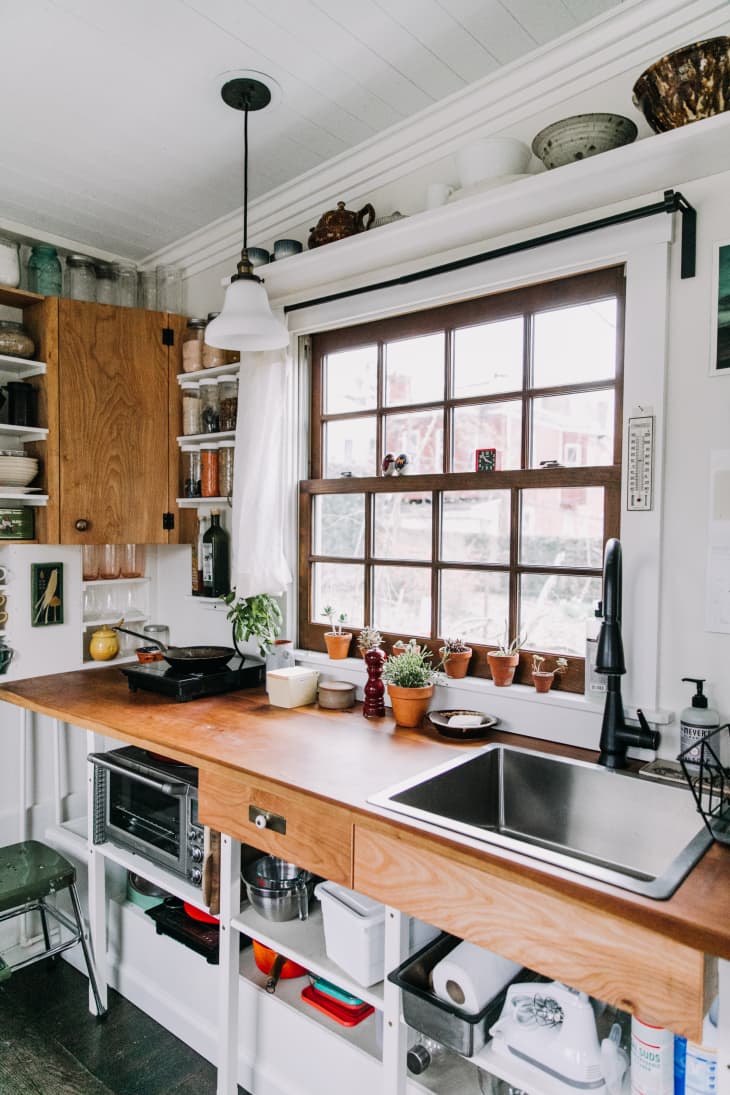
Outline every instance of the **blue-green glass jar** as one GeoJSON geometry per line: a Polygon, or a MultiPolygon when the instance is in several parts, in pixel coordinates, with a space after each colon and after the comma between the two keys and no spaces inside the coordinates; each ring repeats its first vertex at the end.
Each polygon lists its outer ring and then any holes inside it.
{"type": "Polygon", "coordinates": [[[32,249],[28,264],[28,284],[29,290],[46,296],[60,296],[62,291],[62,268],[55,247],[47,244],[36,244],[32,249]]]}

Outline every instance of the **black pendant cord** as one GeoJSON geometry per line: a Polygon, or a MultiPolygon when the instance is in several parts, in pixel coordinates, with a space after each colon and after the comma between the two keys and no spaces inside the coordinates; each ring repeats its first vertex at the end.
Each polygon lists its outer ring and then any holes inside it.
{"type": "Polygon", "coordinates": [[[696,255],[696,211],[679,191],[670,190],[664,192],[663,200],[658,202],[591,221],[571,226],[433,267],[390,279],[286,305],[283,310],[287,313],[371,292],[408,284],[482,263],[509,255],[522,252],[605,228],[663,213],[671,214],[678,211],[682,216],[681,255],[681,278],[695,277],[696,255]]]}
{"type": "Polygon", "coordinates": [[[244,111],[244,161],[243,184],[243,249],[247,252],[248,212],[248,127],[249,111],[247,106],[244,111]]]}

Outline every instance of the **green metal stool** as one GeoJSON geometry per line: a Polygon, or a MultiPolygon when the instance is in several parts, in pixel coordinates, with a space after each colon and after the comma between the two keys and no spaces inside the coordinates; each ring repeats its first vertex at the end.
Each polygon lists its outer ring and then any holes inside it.
{"type": "Polygon", "coordinates": [[[0,981],[5,980],[14,971],[46,958],[55,956],[81,942],[98,1018],[104,1018],[107,1012],[102,1003],[90,953],[85,936],[81,911],[76,885],[76,871],[72,864],[55,850],[40,842],[31,840],[0,848],[0,922],[35,911],[39,911],[46,950],[11,966],[0,957],[0,981]],[[65,889],[69,890],[74,916],[74,921],[52,904],[46,904],[45,898],[65,889]],[[52,947],[48,926],[48,915],[71,933],[71,937],[52,947]]]}

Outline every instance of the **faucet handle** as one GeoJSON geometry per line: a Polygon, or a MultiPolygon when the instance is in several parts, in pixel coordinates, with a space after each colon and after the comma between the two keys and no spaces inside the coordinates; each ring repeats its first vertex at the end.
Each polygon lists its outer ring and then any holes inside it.
{"type": "Polygon", "coordinates": [[[640,726],[641,730],[646,737],[647,743],[645,746],[642,742],[642,747],[649,748],[655,751],[658,747],[660,742],[660,733],[651,729],[642,709],[637,708],[636,713],[640,726]]]}

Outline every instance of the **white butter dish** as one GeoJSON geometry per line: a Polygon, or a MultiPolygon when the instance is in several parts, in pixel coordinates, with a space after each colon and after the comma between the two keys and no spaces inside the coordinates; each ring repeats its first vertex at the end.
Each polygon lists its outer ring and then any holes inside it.
{"type": "Polygon", "coordinates": [[[292,708],[315,703],[317,692],[318,671],[295,666],[269,671],[266,675],[266,686],[270,704],[274,706],[285,708],[292,708]]]}

